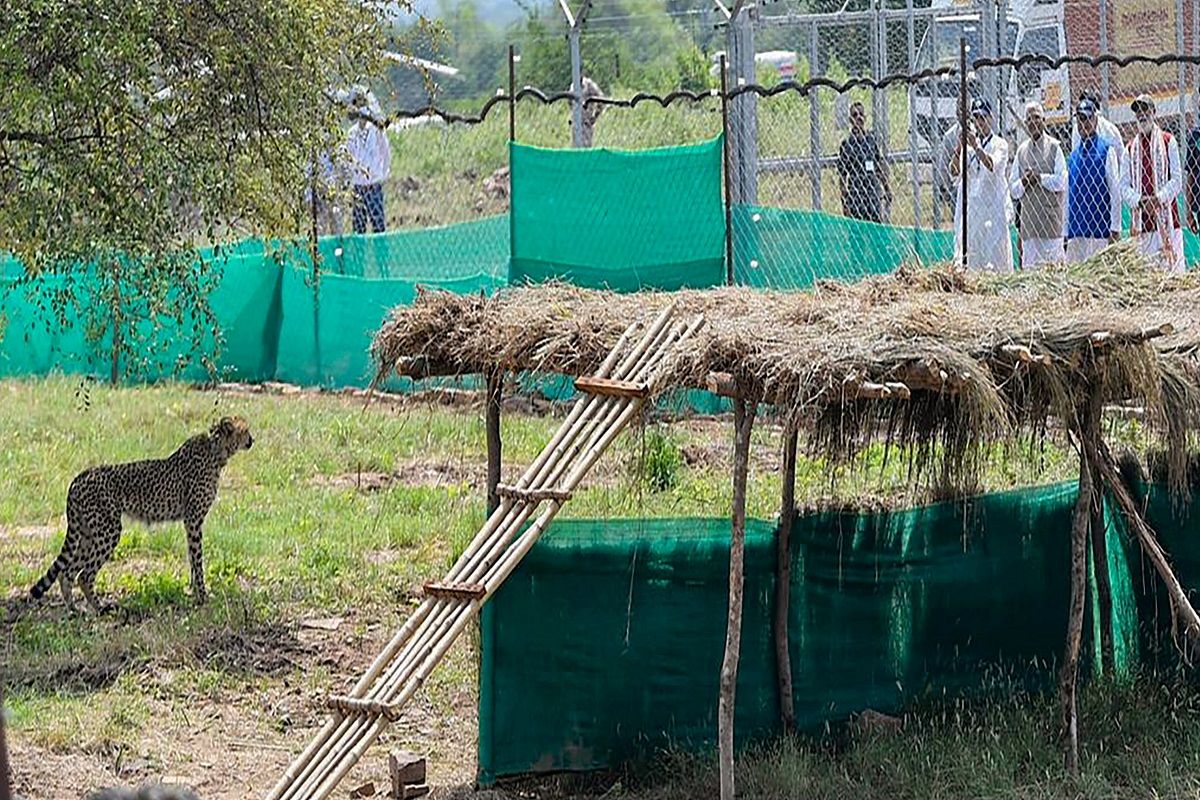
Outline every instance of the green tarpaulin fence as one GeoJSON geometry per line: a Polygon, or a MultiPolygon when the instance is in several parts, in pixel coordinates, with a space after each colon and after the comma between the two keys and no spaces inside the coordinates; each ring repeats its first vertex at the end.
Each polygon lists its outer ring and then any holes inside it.
{"type": "Polygon", "coordinates": [[[699,144],[634,151],[600,149],[558,150],[511,144],[513,238],[510,283],[541,282],[555,277],[579,285],[629,291],[645,288],[670,289],[706,287],[724,283],[724,214],[721,187],[722,141],[720,137],[699,144]]]}
{"type": "MultiPolygon", "coordinates": [[[[671,744],[688,748],[714,747],[719,670],[723,653],[728,596],[729,519],[557,521],[483,610],[478,778],[485,784],[506,775],[615,766],[671,744]]],[[[967,693],[985,686],[985,673],[1004,667],[1035,688],[1047,684],[1065,638],[1069,581],[1069,530],[1076,485],[1061,484],[888,513],[829,513],[798,517],[794,526],[789,626],[794,700],[799,727],[810,732],[862,709],[894,710],[907,701],[947,693],[967,693]]],[[[744,619],[737,693],[736,733],[742,745],[779,733],[776,672],[771,628],[775,568],[775,526],[755,520],[747,522],[744,619]]],[[[1149,646],[1137,636],[1139,619],[1150,620],[1154,578],[1141,574],[1116,526],[1108,534],[1116,623],[1117,667],[1124,674],[1149,646]]],[[[1185,579],[1200,580],[1200,547],[1193,525],[1169,514],[1165,500],[1154,501],[1152,519],[1185,579]]]]}

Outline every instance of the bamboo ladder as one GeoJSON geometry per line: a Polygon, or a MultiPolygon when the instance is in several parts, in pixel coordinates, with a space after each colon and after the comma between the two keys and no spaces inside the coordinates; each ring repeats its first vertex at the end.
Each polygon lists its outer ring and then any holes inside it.
{"type": "Polygon", "coordinates": [[[639,323],[626,330],[593,378],[578,378],[574,384],[581,395],[556,433],[515,485],[497,487],[501,501],[443,581],[424,585],[425,599],[346,696],[329,696],[330,719],[270,792],[269,800],[319,800],[328,796],[389,723],[399,720],[403,707],[419,689],[459,635],[521,561],[605,449],[637,413],[655,385],[662,365],[674,350],[696,333],[704,322],[700,316],[686,322],[671,322],[675,304],[669,304],[635,343],[639,323]],[[523,533],[521,529],[540,506],[542,510],[523,533]]]}

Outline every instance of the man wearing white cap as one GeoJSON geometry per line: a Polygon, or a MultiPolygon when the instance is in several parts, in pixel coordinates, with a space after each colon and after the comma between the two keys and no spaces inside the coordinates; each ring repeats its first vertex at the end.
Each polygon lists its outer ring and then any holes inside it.
{"type": "MultiPolygon", "coordinates": [[[[967,268],[1006,272],[1013,270],[1012,246],[1008,227],[1011,204],[1007,180],[1008,166],[1008,146],[1003,138],[992,133],[991,106],[986,100],[976,98],[971,107],[971,123],[960,139],[950,166],[951,174],[966,182],[967,189],[966,240],[967,268]],[[964,145],[967,152],[966,176],[961,176],[964,145]]],[[[955,257],[962,253],[962,193],[961,188],[956,192],[955,225],[955,257]]]]}
{"type": "Polygon", "coordinates": [[[1045,132],[1044,113],[1041,103],[1029,102],[1025,109],[1025,123],[1029,138],[1018,147],[1009,178],[1009,190],[1014,201],[1021,201],[1020,230],[1022,269],[1041,264],[1061,263],[1064,259],[1063,237],[1064,203],[1067,186],[1067,172],[1065,159],[1059,141],[1045,132]]]}
{"type": "Polygon", "coordinates": [[[1120,237],[1121,223],[1120,157],[1118,147],[1100,134],[1098,109],[1092,98],[1085,98],[1077,105],[1076,120],[1080,138],[1067,160],[1068,176],[1066,251],[1068,263],[1076,263],[1086,260],[1120,237]]]}
{"type": "Polygon", "coordinates": [[[1182,187],[1182,173],[1179,149],[1176,139],[1156,124],[1154,100],[1142,93],[1133,102],[1131,107],[1138,121],[1138,133],[1129,141],[1123,166],[1122,189],[1125,204],[1131,208],[1131,233],[1145,255],[1156,256],[1164,268],[1176,272],[1184,272],[1183,237],[1177,199],[1182,187]]]}

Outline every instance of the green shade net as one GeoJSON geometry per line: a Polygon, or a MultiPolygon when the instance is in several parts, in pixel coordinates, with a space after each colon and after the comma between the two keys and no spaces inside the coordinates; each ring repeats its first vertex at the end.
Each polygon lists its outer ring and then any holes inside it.
{"type": "Polygon", "coordinates": [[[722,139],[718,137],[699,144],[634,151],[601,149],[569,150],[546,149],[511,143],[513,242],[509,282],[514,285],[558,278],[583,286],[630,291],[646,288],[673,289],[724,284],[724,216],[721,185],[722,139]]]}
{"type": "MultiPolygon", "coordinates": [[[[725,519],[557,521],[483,610],[478,778],[485,784],[506,775],[615,766],[671,744],[691,749],[715,746],[717,693],[728,603],[729,521],[725,519]]],[[[893,710],[912,699],[981,690],[999,665],[1032,688],[1049,685],[1049,665],[1064,646],[1069,585],[1069,532],[1076,485],[1062,484],[889,513],[831,513],[797,517],[793,533],[793,564],[789,621],[794,704],[800,729],[813,731],[865,708],[893,710]]],[[[735,727],[739,746],[779,733],[776,674],[771,626],[775,568],[774,526],[753,519],[747,523],[744,614],[735,727]]],[[[1114,600],[1120,614],[1130,615],[1136,602],[1119,534],[1110,528],[1114,600]]],[[[1117,666],[1123,673],[1137,657],[1136,645],[1118,637],[1117,666]]]]}
{"type": "Polygon", "coordinates": [[[786,290],[810,288],[820,278],[850,281],[891,272],[902,263],[918,259],[925,264],[952,259],[954,250],[953,232],[878,224],[815,211],[737,205],[733,210],[734,277],[737,284],[786,290]]]}

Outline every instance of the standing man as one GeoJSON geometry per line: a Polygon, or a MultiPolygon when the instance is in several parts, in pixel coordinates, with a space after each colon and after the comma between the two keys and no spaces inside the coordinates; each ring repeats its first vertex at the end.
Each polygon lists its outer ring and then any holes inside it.
{"type": "Polygon", "coordinates": [[[1119,240],[1121,229],[1120,161],[1118,147],[1098,134],[1100,118],[1096,104],[1091,99],[1082,99],[1076,113],[1076,125],[1080,139],[1067,160],[1068,180],[1066,243],[1067,262],[1077,263],[1090,258],[1107,245],[1119,240]]]}
{"type": "Polygon", "coordinates": [[[846,216],[878,223],[886,221],[884,205],[890,206],[892,197],[887,166],[880,147],[874,135],[865,130],[866,115],[864,105],[856,101],[851,106],[849,114],[851,132],[840,145],[837,165],[843,212],[846,216]]]}
{"type": "Polygon", "coordinates": [[[1138,132],[1129,142],[1123,170],[1122,188],[1125,204],[1131,208],[1131,232],[1144,254],[1157,257],[1163,268],[1175,272],[1184,272],[1183,239],[1179,210],[1177,201],[1183,184],[1178,141],[1157,125],[1154,101],[1143,93],[1132,102],[1131,108],[1137,118],[1138,132]]]}
{"type": "MultiPolygon", "coordinates": [[[[972,101],[971,117],[964,135],[959,141],[950,164],[951,174],[967,182],[966,248],[968,269],[1008,272],[1013,270],[1011,241],[1008,227],[1011,208],[1008,181],[1008,146],[1003,138],[992,133],[991,104],[982,98],[972,101]],[[961,175],[963,148],[967,153],[966,175],[961,175]]],[[[962,251],[962,195],[960,183],[955,195],[955,259],[962,251]]]]}
{"type": "Polygon", "coordinates": [[[1035,265],[1061,263],[1064,259],[1063,226],[1068,174],[1065,160],[1059,140],[1045,132],[1044,111],[1040,102],[1029,102],[1025,108],[1025,123],[1029,138],[1017,148],[1009,179],[1009,188],[1013,200],[1021,203],[1019,234],[1021,245],[1021,265],[1024,270],[1035,265]]]}
{"type": "Polygon", "coordinates": [[[352,216],[354,233],[364,234],[369,217],[373,232],[383,232],[386,226],[382,183],[390,176],[391,162],[390,144],[382,121],[376,119],[368,105],[368,99],[363,91],[356,90],[351,99],[352,108],[350,114],[353,123],[347,133],[346,150],[349,163],[350,180],[353,190],[353,203],[352,216]]]}
{"type": "MultiPolygon", "coordinates": [[[[582,106],[581,113],[582,121],[580,129],[580,147],[589,148],[593,146],[594,129],[597,121],[603,110],[604,106],[599,103],[588,103],[588,99],[603,97],[603,92],[597,83],[588,76],[584,75],[581,79],[582,86],[581,97],[582,106]]],[[[568,125],[574,125],[574,114],[572,113],[568,118],[568,125]]]]}
{"type": "MultiPolygon", "coordinates": [[[[1118,168],[1120,168],[1125,148],[1125,143],[1118,127],[1101,113],[1102,104],[1099,98],[1094,92],[1087,91],[1080,93],[1080,106],[1086,101],[1095,109],[1096,133],[1102,141],[1117,149],[1118,168]]],[[[1081,127],[1076,119],[1076,123],[1072,128],[1072,137],[1071,148],[1073,152],[1083,137],[1081,127]]]]}
{"type": "MultiPolygon", "coordinates": [[[[1184,185],[1186,220],[1187,227],[1194,233],[1200,233],[1200,116],[1196,123],[1188,133],[1185,141],[1184,164],[1185,181],[1184,185]]],[[[1200,94],[1196,98],[1200,104],[1200,94]]]]}

